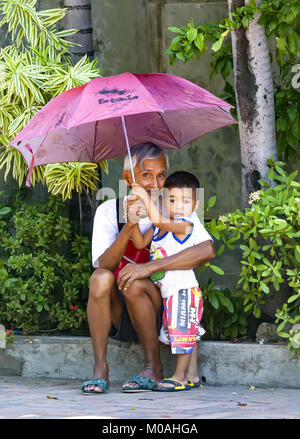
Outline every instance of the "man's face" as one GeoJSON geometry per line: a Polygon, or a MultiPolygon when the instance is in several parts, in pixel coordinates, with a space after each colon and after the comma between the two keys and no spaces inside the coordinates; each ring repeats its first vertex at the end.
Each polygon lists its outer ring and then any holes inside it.
{"type": "MultiPolygon", "coordinates": [[[[147,192],[151,193],[151,190],[159,190],[163,188],[166,178],[167,170],[167,166],[165,157],[162,153],[160,156],[154,159],[145,159],[143,163],[143,170],[140,166],[140,162],[134,169],[134,173],[135,177],[137,183],[143,187],[147,192]]],[[[123,171],[123,177],[130,187],[133,182],[131,172],[129,171],[123,171]]]]}

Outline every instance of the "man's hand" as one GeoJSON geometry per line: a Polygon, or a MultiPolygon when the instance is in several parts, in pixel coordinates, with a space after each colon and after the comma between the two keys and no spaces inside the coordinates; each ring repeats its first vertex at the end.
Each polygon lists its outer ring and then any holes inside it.
{"type": "Polygon", "coordinates": [[[142,279],[149,278],[152,273],[149,266],[149,263],[138,263],[140,264],[129,263],[119,272],[118,279],[117,281],[119,289],[122,291],[126,291],[127,287],[128,289],[134,280],[142,279]]]}

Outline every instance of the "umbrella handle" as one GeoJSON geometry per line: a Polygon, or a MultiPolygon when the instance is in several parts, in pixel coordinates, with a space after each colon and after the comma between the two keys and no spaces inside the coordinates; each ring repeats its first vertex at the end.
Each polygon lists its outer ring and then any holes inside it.
{"type": "Polygon", "coordinates": [[[130,165],[133,181],[133,183],[135,183],[135,179],[133,167],[131,155],[128,139],[127,131],[126,127],[125,120],[124,116],[121,116],[122,121],[123,129],[124,132],[127,149],[130,165]]]}

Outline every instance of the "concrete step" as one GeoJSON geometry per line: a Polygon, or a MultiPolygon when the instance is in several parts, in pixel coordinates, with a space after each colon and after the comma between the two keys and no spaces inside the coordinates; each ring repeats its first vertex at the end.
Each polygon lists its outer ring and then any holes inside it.
{"type": "MultiPolygon", "coordinates": [[[[241,343],[235,344],[224,341],[201,341],[199,345],[199,358],[198,367],[199,375],[206,384],[215,385],[253,385],[259,387],[275,387],[300,388],[300,355],[292,356],[284,344],[273,344],[241,343]]],[[[84,380],[91,378],[93,370],[93,351],[90,337],[46,336],[15,336],[15,341],[11,346],[0,350],[0,375],[15,375],[32,378],[36,377],[47,378],[79,379],[84,380]]],[[[109,339],[108,350],[108,361],[110,369],[110,379],[112,383],[124,381],[141,370],[143,366],[143,352],[140,344],[119,342],[109,339]]],[[[164,367],[164,377],[170,376],[174,370],[175,358],[171,354],[168,346],[161,345],[161,357],[164,367]]]]}

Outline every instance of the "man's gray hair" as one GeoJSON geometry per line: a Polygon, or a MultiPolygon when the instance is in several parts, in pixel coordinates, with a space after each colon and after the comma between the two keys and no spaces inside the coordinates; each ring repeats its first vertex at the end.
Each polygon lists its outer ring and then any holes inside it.
{"type": "MultiPolygon", "coordinates": [[[[152,143],[142,143],[134,146],[130,149],[131,153],[132,163],[134,169],[139,162],[142,170],[143,168],[143,164],[144,160],[149,159],[153,159],[157,158],[161,155],[165,155],[164,156],[166,160],[167,170],[169,167],[169,162],[168,157],[165,151],[161,150],[159,147],[152,143]]],[[[127,153],[124,159],[124,170],[131,171],[129,158],[127,153]]]]}

